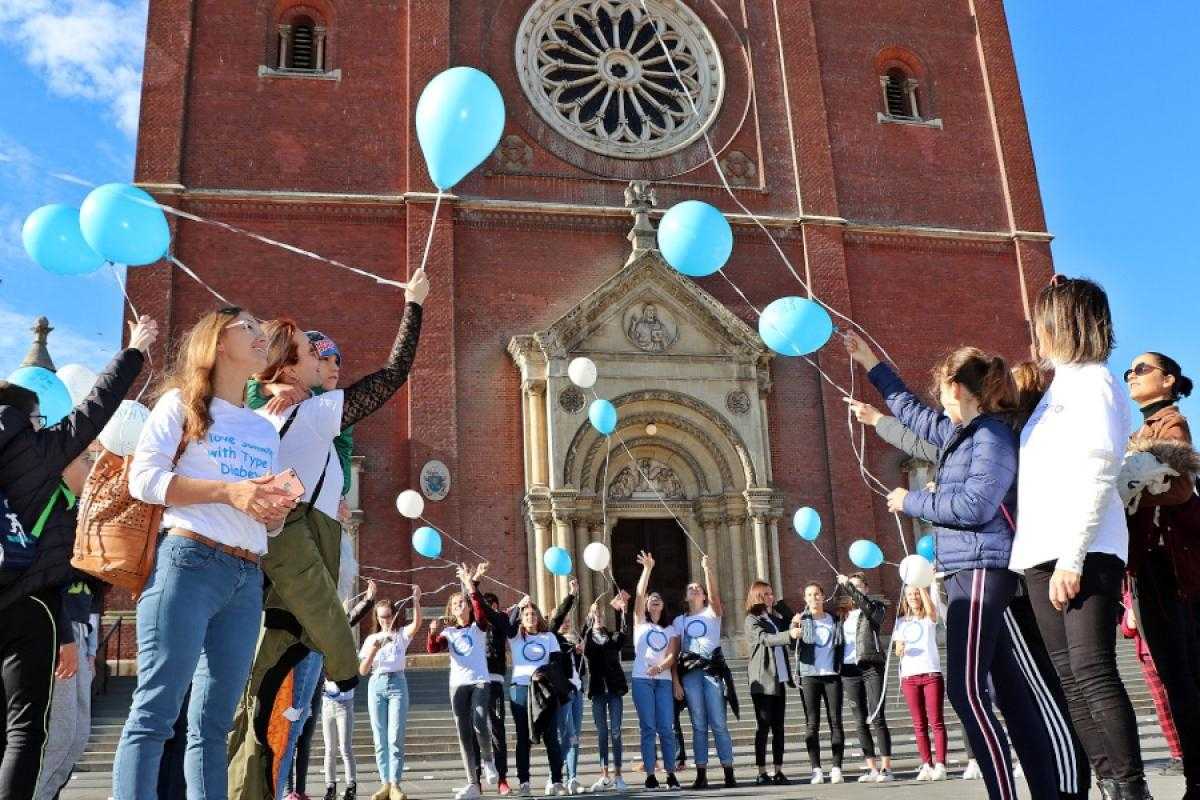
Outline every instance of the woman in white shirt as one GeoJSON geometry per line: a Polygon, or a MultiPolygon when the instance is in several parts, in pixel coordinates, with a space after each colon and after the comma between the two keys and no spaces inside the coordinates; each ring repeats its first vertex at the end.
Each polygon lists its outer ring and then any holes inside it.
{"type": "MultiPolygon", "coordinates": [[[[528,795],[530,791],[530,767],[531,739],[529,721],[529,696],[531,680],[538,669],[552,663],[555,669],[561,669],[561,650],[557,636],[551,632],[543,615],[535,604],[525,596],[519,610],[519,624],[509,641],[513,665],[510,690],[510,707],[517,735],[516,756],[520,795],[528,795]]],[[[563,759],[557,715],[564,711],[561,707],[541,738],[546,750],[550,772],[550,780],[546,787],[546,796],[563,795],[563,759]]]]}
{"type": "Polygon", "coordinates": [[[408,800],[401,788],[404,763],[405,732],[410,699],[405,671],[407,648],[422,623],[420,586],[414,586],[412,596],[413,620],[406,626],[396,627],[396,610],[389,600],[376,601],[375,616],[379,631],[364,639],[359,653],[361,660],[359,671],[361,675],[368,675],[369,709],[373,735],[375,756],[382,786],[370,800],[408,800]]]}
{"type": "Polygon", "coordinates": [[[1036,297],[1033,322],[1039,356],[1053,365],[1054,378],[1020,435],[1019,513],[1009,568],[1024,571],[1037,623],[1064,690],[1077,732],[1107,795],[1140,800],[1148,798],[1135,715],[1116,666],[1114,608],[1120,607],[1128,546],[1128,531],[1117,483],[1130,426],[1128,407],[1106,365],[1114,345],[1113,322],[1104,289],[1090,281],[1056,276],[1036,297]]]}
{"type": "MultiPolygon", "coordinates": [[[[682,695],[686,701],[692,728],[696,778],[691,789],[700,791],[709,787],[706,774],[710,728],[715,741],[719,759],[724,771],[724,786],[733,789],[736,785],[733,769],[733,749],[727,723],[725,688],[723,680],[710,670],[698,666],[685,672],[677,661],[676,673],[681,675],[680,685],[674,689],[677,699],[682,695]]],[[[701,567],[705,577],[705,584],[689,583],[686,589],[687,612],[675,618],[674,625],[680,640],[680,653],[698,656],[702,663],[720,664],[721,660],[721,634],[723,607],[716,578],[707,555],[701,557],[701,567]]]]}
{"type": "Polygon", "coordinates": [[[893,647],[900,660],[901,689],[913,720],[917,747],[923,763],[916,780],[942,781],[946,779],[945,759],[947,750],[947,736],[943,718],[945,690],[937,641],[937,612],[928,589],[907,586],[899,611],[900,618],[893,634],[893,647]],[[929,729],[933,730],[934,750],[930,752],[929,729]]]}
{"type": "Polygon", "coordinates": [[[797,652],[797,670],[801,680],[801,689],[806,715],[806,747],[812,767],[811,784],[825,783],[825,776],[821,766],[820,739],[820,715],[823,701],[830,730],[833,765],[829,777],[829,783],[843,783],[842,767],[844,750],[844,729],[842,721],[843,691],[840,674],[844,652],[844,633],[842,621],[826,611],[824,589],[818,584],[810,583],[805,588],[806,609],[792,623],[801,627],[797,652]]]}
{"type": "Polygon", "coordinates": [[[636,560],[644,568],[636,588],[634,620],[635,661],[632,676],[632,696],[639,723],[641,754],[646,777],[646,789],[658,789],[659,783],[655,774],[656,736],[661,749],[668,788],[680,788],[672,767],[676,762],[676,742],[673,728],[674,706],[672,671],[679,649],[678,636],[673,625],[666,624],[664,599],[656,592],[648,593],[650,577],[655,563],[651,554],[641,551],[636,560]]]}
{"type": "Polygon", "coordinates": [[[277,464],[278,436],[270,424],[243,405],[247,379],[266,364],[267,343],[257,319],[232,306],[203,316],[184,337],[161,395],[143,429],[129,472],[129,493],[144,502],[166,506],[162,523],[167,532],[158,545],[155,568],[137,604],[138,682],[114,760],[113,793],[118,800],[154,800],[163,744],[171,735],[188,686],[192,686],[188,717],[189,747],[183,764],[189,793],[211,800],[227,797],[226,738],[253,659],[262,614],[262,556],[266,550],[268,527],[278,527],[294,503],[286,492],[270,484],[277,464]]]}

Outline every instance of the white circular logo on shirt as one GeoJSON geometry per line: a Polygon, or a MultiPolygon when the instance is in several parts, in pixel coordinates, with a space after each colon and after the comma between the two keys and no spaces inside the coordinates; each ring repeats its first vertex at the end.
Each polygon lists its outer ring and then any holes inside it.
{"type": "Polygon", "coordinates": [[[659,652],[665,650],[669,643],[669,639],[663,631],[659,630],[651,630],[646,637],[646,644],[652,651],[659,652]]]}
{"type": "Polygon", "coordinates": [[[474,644],[473,639],[469,633],[464,633],[453,640],[451,645],[456,654],[460,656],[466,656],[472,652],[474,644]]]}
{"type": "Polygon", "coordinates": [[[822,626],[817,626],[815,633],[816,644],[820,647],[825,647],[829,645],[832,638],[832,632],[830,628],[822,626]]]}
{"type": "Polygon", "coordinates": [[[699,638],[707,635],[708,629],[707,623],[701,619],[691,619],[685,627],[686,635],[692,638],[699,638]]]}
{"type": "Polygon", "coordinates": [[[924,634],[923,627],[920,622],[914,621],[909,621],[904,626],[902,632],[904,641],[909,644],[914,644],[918,642],[922,639],[924,634]]]}
{"type": "Polygon", "coordinates": [[[522,653],[525,659],[529,662],[539,662],[546,657],[546,647],[541,643],[537,641],[527,641],[522,649],[522,653]]]}

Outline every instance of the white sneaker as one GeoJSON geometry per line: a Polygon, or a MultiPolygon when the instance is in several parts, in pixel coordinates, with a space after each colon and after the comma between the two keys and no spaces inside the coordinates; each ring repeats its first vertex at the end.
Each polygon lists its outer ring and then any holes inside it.
{"type": "Polygon", "coordinates": [[[1013,775],[1015,779],[1021,779],[1024,777],[1024,773],[1020,763],[1016,762],[1013,766],[1013,775]]]}
{"type": "Polygon", "coordinates": [[[975,759],[970,759],[966,768],[962,776],[962,780],[979,780],[981,777],[981,771],[977,762],[975,759]]]}
{"type": "Polygon", "coordinates": [[[932,780],[932,775],[933,771],[928,763],[923,763],[915,779],[917,781],[928,781],[932,780]]]}
{"type": "Polygon", "coordinates": [[[483,762],[481,766],[482,775],[481,780],[484,787],[490,788],[497,784],[498,774],[493,761],[489,760],[483,762]]]}
{"type": "Polygon", "coordinates": [[[479,786],[475,784],[471,784],[458,790],[454,795],[454,800],[476,800],[481,797],[481,792],[479,786]]]}
{"type": "Polygon", "coordinates": [[[844,782],[842,771],[838,766],[831,769],[829,781],[832,784],[839,784],[844,782]]]}
{"type": "Polygon", "coordinates": [[[876,782],[880,783],[893,782],[895,778],[890,768],[880,771],[878,776],[876,782]]]}
{"type": "Polygon", "coordinates": [[[549,797],[565,795],[564,786],[560,783],[555,783],[551,781],[548,781],[545,790],[545,796],[549,797]]]}
{"type": "Polygon", "coordinates": [[[880,774],[878,770],[872,768],[869,772],[865,773],[858,778],[857,781],[862,783],[877,782],[880,774]]]}
{"type": "Polygon", "coordinates": [[[612,781],[606,777],[601,777],[591,786],[589,791],[593,793],[604,792],[610,790],[613,785],[612,781]]]}
{"type": "Polygon", "coordinates": [[[810,782],[812,784],[823,784],[825,780],[824,774],[822,769],[818,768],[812,771],[810,782]]]}
{"type": "Polygon", "coordinates": [[[568,794],[573,795],[583,794],[584,790],[582,783],[576,778],[571,778],[566,785],[566,790],[568,794]]]}
{"type": "Polygon", "coordinates": [[[613,789],[618,792],[624,792],[628,791],[628,786],[621,776],[616,776],[613,781],[613,789]]]}
{"type": "Polygon", "coordinates": [[[932,781],[945,781],[947,778],[947,774],[945,766],[941,763],[937,763],[933,768],[930,779],[932,781]]]}
{"type": "Polygon", "coordinates": [[[519,796],[526,797],[532,797],[531,787],[528,782],[523,782],[518,785],[517,793],[519,796]]]}

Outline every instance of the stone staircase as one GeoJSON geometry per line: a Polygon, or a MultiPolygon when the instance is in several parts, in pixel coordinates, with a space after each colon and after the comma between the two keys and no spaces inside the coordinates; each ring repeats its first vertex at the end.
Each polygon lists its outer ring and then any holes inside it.
{"type": "MultiPolygon", "coordinates": [[[[406,781],[432,781],[449,786],[461,781],[461,763],[452,719],[448,707],[447,677],[445,668],[413,668],[407,674],[412,698],[408,720],[406,744],[406,781]]],[[[71,787],[107,787],[114,751],[128,709],[134,681],[130,678],[112,678],[107,693],[95,699],[92,738],[71,787]]],[[[1118,652],[1121,673],[1133,702],[1140,725],[1144,755],[1148,761],[1166,758],[1166,746],[1157,724],[1152,702],[1130,643],[1121,640],[1118,652]]],[[[897,773],[913,772],[919,765],[910,719],[893,671],[887,707],[897,773]]],[[[744,660],[731,664],[742,703],[741,720],[729,719],[740,776],[747,780],[752,778],[754,724],[744,660]]],[[[360,787],[374,786],[377,778],[365,687],[356,693],[357,712],[354,736],[354,752],[358,766],[360,787]]],[[[808,764],[803,745],[804,725],[798,694],[791,694],[788,701],[787,752],[785,768],[794,778],[808,773],[808,764]]],[[[637,720],[630,696],[626,696],[623,730],[627,780],[640,785],[641,777],[632,768],[639,761],[637,720]]],[[[598,773],[597,746],[589,703],[585,699],[580,774],[586,785],[591,783],[598,773]]],[[[961,725],[947,702],[951,768],[961,767],[965,760],[961,725]]],[[[845,719],[847,744],[846,765],[848,775],[856,774],[862,764],[855,726],[847,704],[845,719]]],[[[319,729],[313,741],[309,778],[309,792],[319,795],[324,783],[321,774],[324,743],[319,729]]],[[[534,746],[533,763],[535,790],[546,776],[544,749],[534,746]]],[[[690,760],[691,734],[685,710],[681,720],[690,760]]],[[[515,738],[509,718],[509,759],[512,772],[515,738]]],[[[715,751],[710,744],[711,760],[715,763],[715,751]]],[[[64,798],[94,795],[64,794],[64,798]]]]}

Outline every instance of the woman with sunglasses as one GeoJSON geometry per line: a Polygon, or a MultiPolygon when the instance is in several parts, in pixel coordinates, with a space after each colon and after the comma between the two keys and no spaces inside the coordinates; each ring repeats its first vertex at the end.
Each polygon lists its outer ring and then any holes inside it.
{"type": "MultiPolygon", "coordinates": [[[[423,270],[418,269],[407,282],[403,314],[387,364],[347,386],[310,397],[288,409],[270,401],[256,412],[279,433],[279,468],[293,470],[300,481],[301,503],[270,542],[262,565],[271,585],[264,602],[264,629],[230,745],[229,795],[234,799],[277,795],[277,786],[260,786],[269,776],[283,783],[290,772],[298,740],[311,713],[313,693],[320,684],[322,670],[343,692],[358,683],[359,658],[337,591],[342,526],[338,516],[344,472],[334,444],[339,434],[380,409],[406,382],[418,346],[423,304],[430,287],[423,270]],[[300,710],[299,719],[281,724],[275,716],[276,705],[300,710]],[[282,666],[295,666],[290,684],[271,679],[282,666]],[[264,768],[276,752],[284,755],[275,773],[264,768]],[[295,664],[295,647],[305,647],[306,658],[295,664]],[[268,736],[250,735],[250,730],[268,731],[268,736]]],[[[324,386],[328,366],[303,328],[288,318],[267,322],[268,363],[255,374],[261,384],[284,384],[307,393],[313,386],[324,386]]]]}
{"type": "Polygon", "coordinates": [[[1176,723],[1189,799],[1200,795],[1200,685],[1194,654],[1199,652],[1197,606],[1183,599],[1200,595],[1200,578],[1183,548],[1185,531],[1192,531],[1183,518],[1190,511],[1194,520],[1198,501],[1192,474],[1196,467],[1188,422],[1178,408],[1179,400],[1190,395],[1194,385],[1174,359],[1157,351],[1138,355],[1124,375],[1131,399],[1138,404],[1144,422],[1131,438],[1129,450],[1148,452],[1179,474],[1167,477],[1166,491],[1156,494],[1143,490],[1128,521],[1130,534],[1129,570],[1133,578],[1137,622],[1165,690],[1176,723]]]}
{"type": "Polygon", "coordinates": [[[185,334],[139,441],[129,471],[129,492],[140,501],[166,506],[162,523],[167,532],[158,545],[154,569],[137,603],[138,681],[114,760],[113,793],[116,800],[154,800],[161,755],[189,686],[188,745],[184,766],[189,796],[217,800],[226,797],[227,775],[226,739],[252,660],[262,612],[262,557],[267,548],[267,531],[280,525],[293,504],[289,494],[271,483],[277,466],[278,435],[268,422],[244,406],[246,379],[266,365],[267,342],[258,321],[238,307],[207,313],[185,334]]]}
{"type": "Polygon", "coordinates": [[[1035,297],[1033,324],[1038,354],[1054,366],[1054,379],[1020,434],[1018,494],[1020,510],[1009,567],[1024,572],[1037,624],[1063,686],[1076,731],[1098,775],[1103,796],[1134,800],[1149,797],[1144,775],[1136,718],[1117,668],[1115,611],[1120,606],[1130,539],[1117,484],[1129,429],[1129,413],[1106,363],[1114,346],[1113,322],[1105,290],[1091,281],[1058,276],[1035,297]]]}
{"type": "MultiPolygon", "coordinates": [[[[63,471],[85,451],[114,414],[141,371],[147,351],[157,335],[156,323],[144,316],[131,329],[128,348],[121,351],[108,366],[85,401],[71,411],[62,421],[47,427],[36,392],[0,380],[0,529],[18,541],[2,542],[8,556],[0,566],[0,648],[4,669],[0,671],[0,692],[7,700],[0,751],[0,797],[26,800],[33,797],[44,753],[58,648],[73,641],[70,625],[62,625],[61,588],[73,580],[70,562],[75,539],[75,514],[69,510],[74,498],[63,487],[63,471]],[[10,549],[10,544],[37,542],[26,554],[10,549]]],[[[78,649],[67,646],[64,655],[78,649]]]]}

